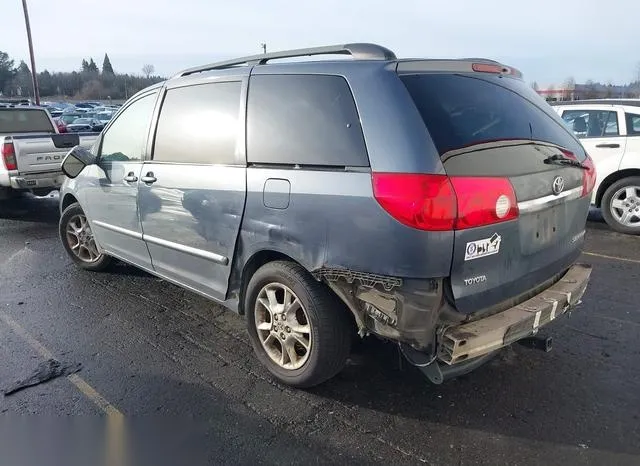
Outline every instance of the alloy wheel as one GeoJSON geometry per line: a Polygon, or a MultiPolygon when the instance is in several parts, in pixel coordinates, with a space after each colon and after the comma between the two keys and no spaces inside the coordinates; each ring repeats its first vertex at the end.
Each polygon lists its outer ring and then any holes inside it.
{"type": "Polygon", "coordinates": [[[264,349],[272,361],[282,368],[290,370],[298,369],[306,363],[309,357],[312,345],[312,331],[307,312],[299,299],[291,289],[280,283],[271,283],[266,285],[260,290],[255,306],[255,323],[259,339],[264,349]]]}

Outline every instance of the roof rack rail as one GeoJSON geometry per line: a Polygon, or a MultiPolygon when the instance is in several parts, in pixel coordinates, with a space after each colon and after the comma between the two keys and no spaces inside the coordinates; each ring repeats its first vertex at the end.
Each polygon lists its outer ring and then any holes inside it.
{"type": "Polygon", "coordinates": [[[269,60],[319,55],[351,55],[354,59],[371,60],[395,60],[396,56],[394,52],[380,45],[369,43],[351,43],[349,44],[337,45],[299,49],[269,53],[250,56],[218,62],[186,69],[178,73],[173,77],[181,77],[196,73],[227,68],[239,65],[265,65],[269,60]]]}

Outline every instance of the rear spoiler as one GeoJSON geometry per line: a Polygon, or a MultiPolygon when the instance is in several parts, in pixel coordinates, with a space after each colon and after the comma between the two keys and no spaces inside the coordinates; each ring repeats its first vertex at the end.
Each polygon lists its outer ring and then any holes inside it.
{"type": "Polygon", "coordinates": [[[416,59],[398,60],[395,71],[399,74],[408,74],[424,72],[441,72],[464,73],[487,73],[513,77],[517,79],[522,79],[523,75],[518,69],[503,64],[493,60],[480,58],[467,58],[463,59],[416,59]]]}

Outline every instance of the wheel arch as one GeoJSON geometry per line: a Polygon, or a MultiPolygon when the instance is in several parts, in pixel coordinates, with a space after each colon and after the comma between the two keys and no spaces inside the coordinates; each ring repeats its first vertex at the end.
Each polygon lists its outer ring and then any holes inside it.
{"type": "MultiPolygon", "coordinates": [[[[306,270],[310,278],[316,280],[324,286],[326,284],[314,277],[311,270],[300,261],[283,252],[273,249],[261,249],[253,253],[244,264],[240,275],[240,279],[236,288],[238,291],[238,314],[245,315],[244,302],[249,281],[255,272],[261,267],[271,262],[278,261],[288,261],[299,265],[306,270]]],[[[330,287],[326,286],[326,289],[340,301],[345,306],[345,310],[351,318],[353,323],[357,325],[358,319],[358,315],[354,313],[350,306],[330,287]]]]}
{"type": "Polygon", "coordinates": [[[614,183],[622,179],[629,177],[636,176],[640,176],[640,169],[634,168],[630,168],[617,171],[608,175],[600,184],[596,196],[595,203],[596,207],[601,208],[602,199],[607,189],[614,183]]]}
{"type": "Polygon", "coordinates": [[[68,193],[66,194],[65,194],[62,200],[60,205],[60,209],[61,213],[70,205],[78,202],[77,198],[72,194],[68,193]]]}

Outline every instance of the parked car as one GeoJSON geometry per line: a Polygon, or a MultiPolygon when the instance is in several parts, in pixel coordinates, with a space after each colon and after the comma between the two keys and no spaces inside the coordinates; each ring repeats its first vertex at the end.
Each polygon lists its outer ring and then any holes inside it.
{"type": "Polygon", "coordinates": [[[85,113],[81,112],[71,112],[69,113],[63,113],[59,118],[67,125],[73,123],[76,119],[84,117],[85,113]]]}
{"type": "Polygon", "coordinates": [[[112,117],[114,112],[100,112],[95,114],[95,118],[100,121],[103,125],[105,125],[110,121],[112,117]]]}
{"type": "Polygon", "coordinates": [[[102,270],[116,257],[245,315],[249,336],[258,358],[280,382],[300,387],[314,386],[339,373],[349,354],[352,336],[374,334],[398,344],[403,355],[435,383],[469,371],[489,360],[503,347],[531,335],[579,303],[590,277],[590,266],[576,263],[584,243],[585,227],[595,176],[593,165],[577,138],[543,99],[524,82],[518,70],[490,60],[398,60],[391,50],[372,44],[349,44],[247,57],[189,69],[132,97],[109,123],[92,150],[73,149],[62,164],[68,178],[61,191],[60,239],[73,261],[85,270],[102,270]],[[270,63],[272,59],[348,53],[355,59],[270,63]]]}
{"type": "Polygon", "coordinates": [[[100,132],[104,128],[104,124],[98,120],[93,118],[83,118],[76,118],[72,123],[66,125],[69,132],[100,132]]]}
{"type": "Polygon", "coordinates": [[[0,109],[0,200],[11,199],[16,193],[30,191],[38,195],[44,195],[60,187],[64,178],[61,168],[61,161],[72,146],[90,147],[96,139],[95,135],[79,135],[60,134],[50,115],[43,107],[20,107],[0,109]]]}
{"type": "Polygon", "coordinates": [[[59,133],[64,133],[68,132],[67,129],[66,123],[62,119],[58,117],[59,118],[54,118],[53,120],[56,126],[59,133]]]}
{"type": "Polygon", "coordinates": [[[640,234],[640,99],[603,99],[553,103],[553,107],[581,141],[586,150],[594,161],[598,176],[591,201],[593,205],[601,209],[603,217],[611,228],[619,232],[636,235],[640,234]]]}

